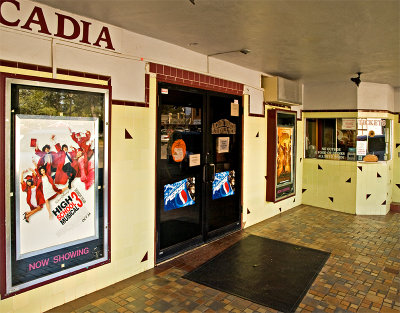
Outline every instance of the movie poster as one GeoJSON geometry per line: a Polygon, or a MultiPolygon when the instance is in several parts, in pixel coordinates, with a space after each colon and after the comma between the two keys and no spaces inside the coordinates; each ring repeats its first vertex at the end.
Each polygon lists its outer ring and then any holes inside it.
{"type": "Polygon", "coordinates": [[[235,191],[235,172],[233,169],[232,171],[228,171],[220,172],[215,174],[215,178],[213,182],[212,189],[212,198],[213,200],[229,196],[234,195],[235,191]]]}
{"type": "Polygon", "coordinates": [[[17,115],[15,122],[15,159],[16,221],[16,260],[26,258],[63,247],[69,246],[97,238],[99,230],[97,226],[98,214],[96,207],[97,177],[98,131],[98,120],[94,118],[82,118],[17,115]]]}
{"type": "Polygon", "coordinates": [[[292,169],[293,149],[292,144],[293,128],[283,127],[277,126],[277,158],[276,167],[277,182],[276,180],[277,185],[287,182],[291,182],[292,173],[292,169]]]}

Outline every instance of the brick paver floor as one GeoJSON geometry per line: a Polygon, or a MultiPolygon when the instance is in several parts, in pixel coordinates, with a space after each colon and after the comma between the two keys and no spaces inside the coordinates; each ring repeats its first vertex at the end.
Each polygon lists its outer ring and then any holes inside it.
{"type": "Polygon", "coordinates": [[[150,270],[91,294],[53,309],[48,312],[66,312],[87,313],[104,312],[108,313],[145,312],[157,313],[162,312],[208,312],[257,312],[261,313],[277,311],[240,298],[184,279],[183,275],[214,256],[247,235],[252,234],[312,248],[332,252],[330,257],[300,304],[296,312],[369,312],[400,313],[400,214],[389,213],[385,216],[358,216],[302,205],[272,218],[199,248],[150,270]]]}

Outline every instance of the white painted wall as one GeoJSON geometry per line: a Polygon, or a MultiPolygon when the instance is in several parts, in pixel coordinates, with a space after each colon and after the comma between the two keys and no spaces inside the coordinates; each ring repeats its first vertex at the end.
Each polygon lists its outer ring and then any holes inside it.
{"type": "Polygon", "coordinates": [[[362,82],[359,87],[357,91],[358,105],[357,103],[358,109],[365,110],[386,110],[392,112],[394,111],[394,88],[389,85],[385,84],[372,83],[366,82],[362,82]]]}
{"type": "Polygon", "coordinates": [[[303,110],[357,110],[357,87],[351,82],[332,82],[330,83],[309,83],[304,85],[303,104],[303,110]]]}
{"type": "Polygon", "coordinates": [[[122,53],[125,56],[141,59],[142,58],[146,61],[160,63],[179,68],[183,68],[199,72],[206,72],[207,67],[206,56],[200,54],[163,41],[138,34],[124,30],[123,32],[122,53]]]}
{"type": "Polygon", "coordinates": [[[0,58],[5,60],[14,61],[18,61],[26,63],[42,65],[43,66],[51,66],[52,57],[51,56],[51,38],[36,35],[36,36],[30,33],[20,31],[16,31],[13,29],[0,26],[0,58]]]}
{"type": "Polygon", "coordinates": [[[91,73],[98,73],[112,77],[112,87],[113,85],[112,95],[113,99],[144,102],[145,88],[145,62],[140,60],[132,59],[119,54],[103,54],[93,50],[84,50],[79,46],[62,42],[58,42],[55,50],[57,68],[69,69],[91,73]]]}
{"type": "Polygon", "coordinates": [[[392,112],[396,110],[399,112],[400,104],[399,88],[395,89],[389,85],[376,83],[362,82],[358,88],[351,82],[334,82],[330,83],[309,83],[304,85],[303,104],[303,110],[380,110],[392,112]]]}

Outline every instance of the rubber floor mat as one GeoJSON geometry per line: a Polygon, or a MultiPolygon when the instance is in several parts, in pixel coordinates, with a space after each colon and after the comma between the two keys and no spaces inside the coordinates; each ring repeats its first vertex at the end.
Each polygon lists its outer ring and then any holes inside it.
{"type": "Polygon", "coordinates": [[[251,235],[240,241],[189,273],[183,276],[187,279],[227,293],[232,294],[267,307],[284,312],[294,312],[329,257],[330,253],[257,236],[251,235]]]}

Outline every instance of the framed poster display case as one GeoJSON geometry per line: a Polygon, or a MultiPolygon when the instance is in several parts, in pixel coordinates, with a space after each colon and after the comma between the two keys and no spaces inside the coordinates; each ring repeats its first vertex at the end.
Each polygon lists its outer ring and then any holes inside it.
{"type": "Polygon", "coordinates": [[[110,262],[109,191],[110,107],[111,86],[77,83],[58,80],[7,74],[0,74],[1,96],[1,167],[1,200],[3,204],[0,213],[1,224],[0,231],[1,297],[5,298],[106,263],[110,262]]]}
{"type": "Polygon", "coordinates": [[[297,113],[293,111],[274,109],[270,109],[267,115],[267,178],[266,201],[277,202],[295,195],[296,189],[295,183],[296,175],[296,135],[297,113]]]}

